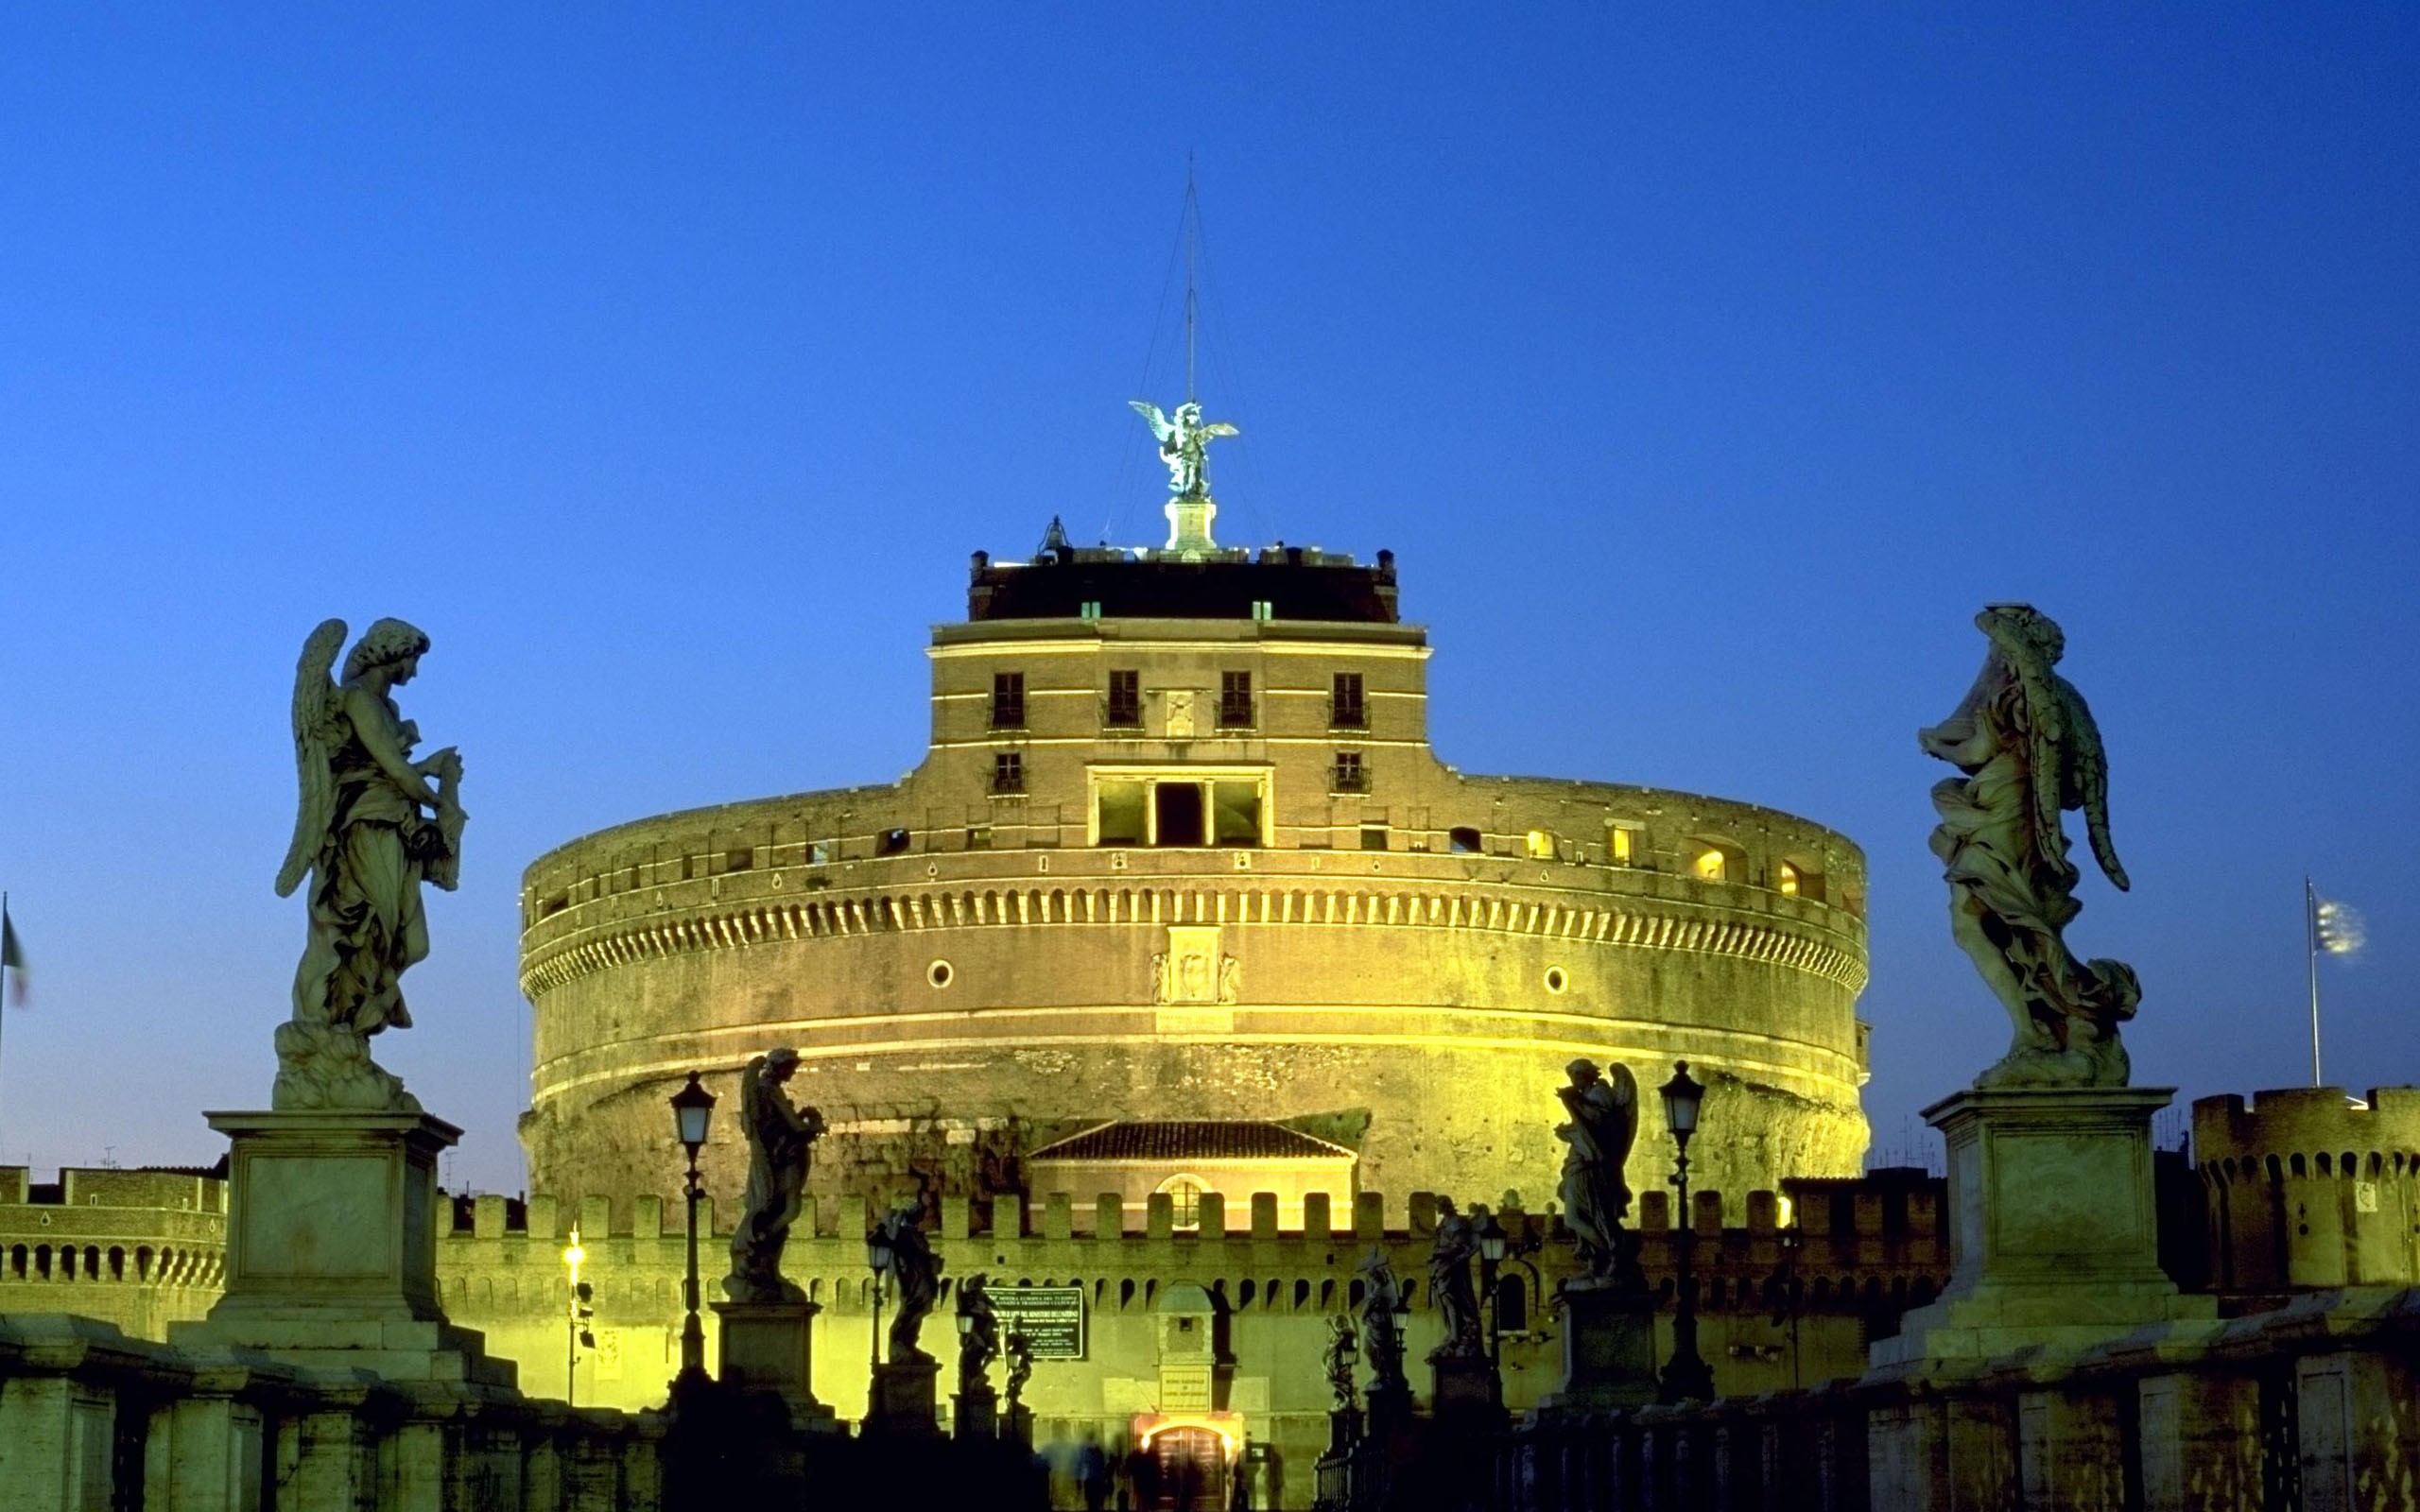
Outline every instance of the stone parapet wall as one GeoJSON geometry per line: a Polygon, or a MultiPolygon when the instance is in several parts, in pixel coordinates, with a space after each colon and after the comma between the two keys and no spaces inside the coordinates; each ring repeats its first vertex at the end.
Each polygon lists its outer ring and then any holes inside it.
{"type": "Polygon", "coordinates": [[[1766,1512],[1771,1509],[2132,1508],[2293,1508],[2300,1512],[2388,1512],[2420,1505],[2414,1476],[2420,1444],[2420,1290],[2370,1289],[2306,1296],[2280,1310],[2231,1321],[2164,1324],[2076,1354],[2039,1351],[1947,1369],[1897,1369],[1830,1381],[1809,1390],[1723,1396],[1708,1403],[1586,1414],[1536,1413],[1513,1431],[1496,1463],[1496,1505],[1509,1512],[1766,1512]]]}
{"type": "Polygon", "coordinates": [[[2195,1160],[2204,1187],[2214,1284],[2222,1293],[2248,1299],[2304,1290],[2420,1282],[2420,1087],[2373,1089],[2364,1107],[2352,1104],[2341,1088],[2285,1089],[2199,1099],[2193,1105],[2195,1160]]]}
{"type": "Polygon", "coordinates": [[[264,1506],[382,1512],[442,1508],[449,1512],[653,1512],[661,1506],[661,1418],[531,1400],[507,1390],[464,1389],[450,1393],[372,1380],[358,1372],[280,1366],[256,1353],[179,1349],[137,1339],[88,1317],[0,1315],[0,1504],[14,1512],[83,1512],[105,1507],[240,1510],[264,1506]]]}

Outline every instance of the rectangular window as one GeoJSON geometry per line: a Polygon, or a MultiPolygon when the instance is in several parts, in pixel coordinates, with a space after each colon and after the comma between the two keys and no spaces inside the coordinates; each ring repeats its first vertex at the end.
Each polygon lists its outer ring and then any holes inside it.
{"type": "Polygon", "coordinates": [[[998,794],[1018,794],[1026,791],[1021,753],[1016,752],[995,752],[992,791],[998,794]]]}
{"type": "Polygon", "coordinates": [[[1634,864],[1635,840],[1634,832],[1627,827],[1616,825],[1609,827],[1607,839],[1609,859],[1613,865],[1628,867],[1634,864]]]}
{"type": "Polygon", "coordinates": [[[1111,670],[1108,676],[1108,690],[1104,724],[1113,728],[1138,728],[1142,723],[1139,692],[1139,672],[1134,670],[1111,670]]]}
{"type": "Polygon", "coordinates": [[[1082,601],[1080,605],[1080,618],[1085,620],[1098,620],[1102,617],[1100,601],[1082,601]]]}
{"type": "Polygon", "coordinates": [[[1384,825],[1363,825],[1360,832],[1361,849],[1366,851],[1382,851],[1389,850],[1389,831],[1384,825]]]}
{"type": "Polygon", "coordinates": [[[1332,778],[1332,791],[1339,793],[1364,793],[1368,791],[1368,775],[1361,753],[1353,751],[1340,751],[1335,755],[1332,778]]]}
{"type": "Polygon", "coordinates": [[[965,833],[965,848],[970,850],[987,850],[993,848],[993,833],[990,824],[969,826],[965,833]]]}
{"type": "Polygon", "coordinates": [[[1219,724],[1221,729],[1250,728],[1254,724],[1251,672],[1222,672],[1219,724]]]}
{"type": "Polygon", "coordinates": [[[1331,725],[1338,728],[1362,729],[1367,727],[1362,673],[1336,673],[1333,679],[1331,725]]]}
{"type": "Polygon", "coordinates": [[[990,723],[993,729],[1024,729],[1026,724],[1024,679],[1022,673],[1010,672],[994,674],[990,723]]]}
{"type": "Polygon", "coordinates": [[[833,844],[827,841],[816,841],[809,844],[807,854],[807,860],[809,865],[821,865],[829,863],[832,858],[833,844]]]}
{"type": "Polygon", "coordinates": [[[1273,607],[1271,601],[1253,601],[1252,606],[1252,617],[1253,621],[1266,622],[1273,619],[1273,607]]]}

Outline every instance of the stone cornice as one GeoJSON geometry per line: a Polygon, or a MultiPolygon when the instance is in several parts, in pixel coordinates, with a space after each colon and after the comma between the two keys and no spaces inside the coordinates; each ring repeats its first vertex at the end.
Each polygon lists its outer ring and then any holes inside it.
{"type": "Polygon", "coordinates": [[[1293,885],[1041,885],[891,889],[741,901],[614,921],[534,948],[525,960],[519,986],[529,1000],[596,971],[662,957],[845,936],[996,928],[1127,927],[1194,923],[1254,927],[1297,925],[1447,929],[1569,940],[1577,944],[1719,955],[1806,972],[1857,994],[1868,979],[1864,955],[1811,934],[1713,905],[1638,898],[1582,905],[1507,895],[1500,884],[1477,892],[1431,883],[1374,891],[1364,885],[1288,879],[1293,885]]]}

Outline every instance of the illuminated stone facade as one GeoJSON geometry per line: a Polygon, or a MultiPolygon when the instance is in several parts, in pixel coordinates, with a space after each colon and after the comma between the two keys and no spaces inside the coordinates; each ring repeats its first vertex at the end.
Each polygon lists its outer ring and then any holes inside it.
{"type": "Polygon", "coordinates": [[[2341,1087],[2265,1090],[2250,1100],[2237,1093],[2198,1099],[2193,1106],[2195,1157],[2204,1188],[2213,1283],[2233,1307],[2254,1306],[2279,1294],[2353,1286],[2410,1286],[2420,1282],[2420,1087],[2373,1089],[2364,1102],[2352,1102],[2341,1087]]]}
{"type": "Polygon", "coordinates": [[[224,1280],[228,1187],[218,1173],[189,1170],[63,1168],[56,1182],[33,1182],[26,1166],[0,1166],[0,1314],[73,1314],[112,1323],[132,1337],[164,1341],[168,1324],[201,1318],[218,1297],[224,1280]]]}
{"type": "MultiPolygon", "coordinates": [[[[1025,1155],[1108,1120],[1275,1120],[1357,1151],[1362,1188],[1551,1201],[1561,1161],[1552,1092],[1572,1057],[1628,1061],[1651,1090],[1684,1057],[1711,1087],[1698,1164],[1707,1184],[1741,1191],[1857,1171],[1867,1139],[1856,999],[1866,979],[1862,853],[1833,831],[1750,804],[1617,783],[1463,775],[1428,747],[1426,630],[1397,618],[1395,568],[1303,549],[1173,554],[1068,549],[1054,541],[1028,564],[974,559],[967,619],[933,632],[930,751],[898,782],[750,801],[638,820],[571,842],[527,871],[521,985],[535,1007],[534,1104],[522,1124],[533,1190],[633,1195],[661,1189],[680,1162],[664,1100],[693,1067],[726,1095],[749,1055],[793,1043],[806,1059],[794,1090],[832,1122],[816,1158],[815,1191],[869,1197],[1026,1192],[1025,1155]]],[[[705,1158],[711,1190],[736,1191],[744,1156],[728,1118],[705,1158]]],[[[1632,1181],[1657,1189],[1669,1146],[1642,1139],[1632,1181]]]]}

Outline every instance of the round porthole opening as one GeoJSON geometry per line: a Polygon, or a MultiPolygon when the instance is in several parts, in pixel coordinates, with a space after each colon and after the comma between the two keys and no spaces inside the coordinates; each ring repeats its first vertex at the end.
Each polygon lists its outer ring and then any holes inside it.
{"type": "Polygon", "coordinates": [[[945,988],[953,983],[955,972],[951,963],[944,959],[936,959],[928,967],[926,975],[929,985],[935,988],[945,988]]]}
{"type": "Polygon", "coordinates": [[[1544,975],[1544,985],[1549,993],[1560,995],[1565,991],[1568,986],[1567,974],[1564,969],[1559,967],[1548,967],[1544,975]]]}

